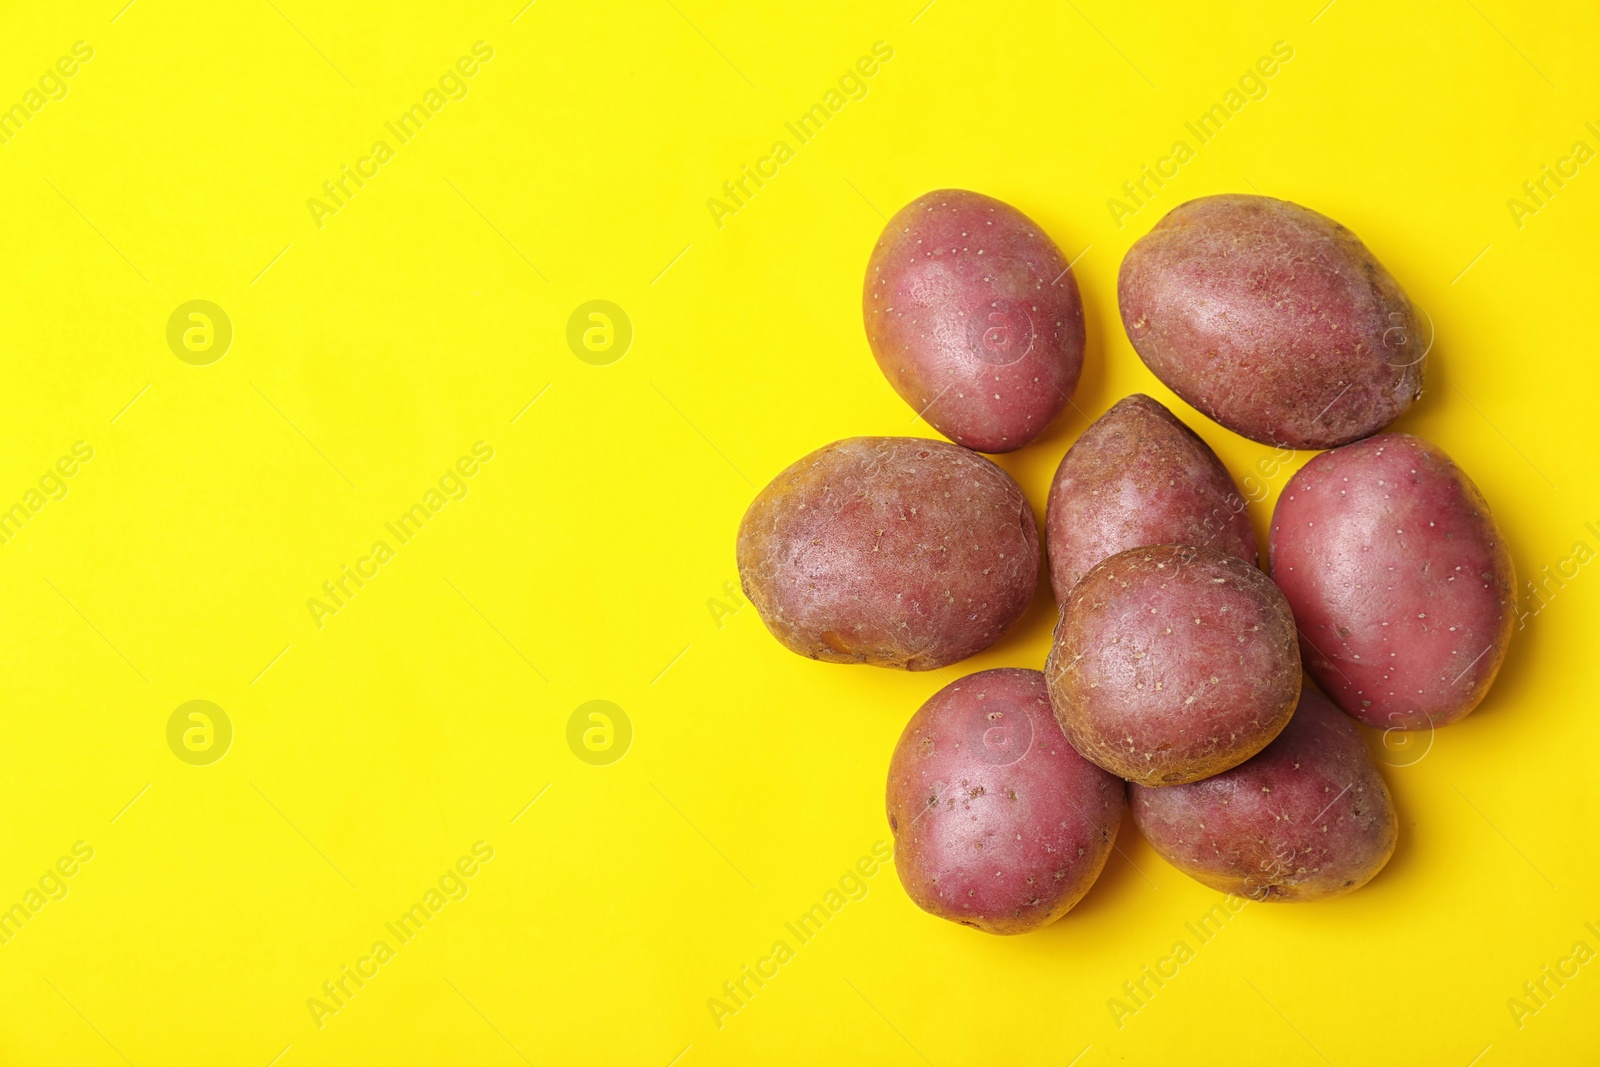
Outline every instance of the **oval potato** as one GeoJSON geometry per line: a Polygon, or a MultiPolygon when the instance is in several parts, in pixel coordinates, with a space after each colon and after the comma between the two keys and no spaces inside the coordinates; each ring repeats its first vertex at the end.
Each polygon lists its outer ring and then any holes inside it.
{"type": "Polygon", "coordinates": [[[873,355],[896,392],[938,432],[969,448],[996,454],[1021,448],[1045,430],[1069,401],[1081,373],[1086,336],[1081,299],[1067,260],[1046,234],[1029,218],[1006,203],[974,192],[951,189],[930,192],[905,206],[890,220],[870,256],[863,292],[864,325],[873,355]]]}
{"type": "Polygon", "coordinates": [[[1046,670],[1052,704],[1068,738],[1080,754],[1119,776],[1148,786],[1191,782],[1224,771],[1255,755],[1281,731],[1293,712],[1302,679],[1292,614],[1281,593],[1257,567],[1216,550],[1183,545],[1161,545],[1128,550],[1098,564],[1076,584],[1062,608],[1046,670]]]}
{"type": "Polygon", "coordinates": [[[1299,205],[1267,197],[1231,194],[1199,198],[1175,208],[1129,249],[1119,271],[1118,300],[1124,326],[1141,359],[1164,384],[1208,417],[1255,441],[1298,449],[1331,448],[1369,435],[1396,419],[1420,394],[1424,358],[1432,337],[1400,286],[1355,235],[1335,221],[1299,205]]]}
{"type": "Polygon", "coordinates": [[[1051,711],[1043,675],[1030,669],[995,669],[963,677],[937,692],[911,718],[894,750],[888,778],[887,813],[896,844],[895,863],[902,883],[915,903],[931,914],[996,934],[1024,933],[1055,921],[1081,899],[1100,874],[1111,851],[1125,808],[1125,783],[1081,757],[1069,744],[1051,711]]]}
{"type": "Polygon", "coordinates": [[[1269,538],[1270,571],[1295,611],[1306,669],[1342,710],[1373,727],[1419,730],[1447,725],[1469,714],[1485,696],[1505,656],[1516,616],[1514,567],[1504,540],[1479,490],[1440,448],[1410,434],[1384,434],[1317,455],[1289,480],[1275,508],[1269,538]]]}
{"type": "Polygon", "coordinates": [[[1052,585],[1058,602],[1065,602],[1074,584],[1095,564],[1122,551],[1148,545],[1183,543],[1215,548],[1255,565],[1258,560],[1257,539],[1244,502],[1225,467],[1208,445],[1159,402],[1141,393],[1122,399],[1086,429],[1062,459],[1050,489],[1046,517],[1046,542],[1052,585]]]}
{"type": "Polygon", "coordinates": [[[739,528],[737,554],[742,587],[772,634],[793,651],[813,659],[928,671],[970,656],[994,643],[1028,606],[1039,580],[1040,554],[1036,520],[1019,486],[994,463],[964,448],[940,441],[895,437],[859,437],[835,442],[815,451],[780,473],[752,502],[739,528]]]}
{"type": "Polygon", "coordinates": [[[1354,891],[1375,876],[1393,855],[1398,839],[1398,818],[1389,792],[1357,728],[1321,694],[1307,686],[1290,723],[1262,752],[1239,766],[1199,782],[1155,788],[1130,786],[1130,801],[1136,825],[1153,848],[1173,866],[1213,889],[1258,901],[1286,902],[1318,900],[1354,891]]]}

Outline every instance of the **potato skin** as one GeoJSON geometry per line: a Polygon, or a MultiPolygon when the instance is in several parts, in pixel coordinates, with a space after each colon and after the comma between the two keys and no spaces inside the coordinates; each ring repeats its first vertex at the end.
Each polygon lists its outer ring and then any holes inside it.
{"type": "Polygon", "coordinates": [[[1290,723],[1276,739],[1250,761],[1201,782],[1156,788],[1130,786],[1130,801],[1135,822],[1152,847],[1172,865],[1209,887],[1258,901],[1291,902],[1324,899],[1353,891],[1374,877],[1394,853],[1398,837],[1398,818],[1389,792],[1356,727],[1321,694],[1307,686],[1290,723]]]}
{"type": "Polygon", "coordinates": [[[1207,444],[1159,402],[1141,393],[1123,398],[1085,430],[1062,459],[1049,492],[1046,520],[1046,542],[1052,585],[1058,602],[1065,602],[1074,584],[1096,563],[1127,549],[1149,545],[1183,543],[1215,548],[1255,565],[1258,561],[1257,541],[1243,498],[1221,461],[1207,444]]]}
{"type": "Polygon", "coordinates": [[[743,589],[771,632],[789,649],[813,659],[915,670],[934,669],[970,656],[994,643],[1028,606],[1039,580],[1040,554],[1036,520],[1019,486],[990,460],[947,442],[905,437],[859,437],[834,442],[806,456],[779,474],[752,502],[738,529],[737,558],[743,589]]]}
{"type": "Polygon", "coordinates": [[[1115,774],[1147,786],[1190,782],[1216,774],[1250,759],[1277,735],[1292,715],[1302,682],[1292,614],[1281,593],[1256,566],[1212,549],[1180,544],[1129,549],[1097,565],[1075,585],[1061,612],[1046,670],[1051,702],[1069,740],[1082,755],[1115,774]]]}
{"type": "Polygon", "coordinates": [[[1505,656],[1515,620],[1515,572],[1507,547],[1480,491],[1440,448],[1410,434],[1383,434],[1312,458],[1287,484],[1275,508],[1269,536],[1270,570],[1295,612],[1307,670],[1340,708],[1364,723],[1379,728],[1427,729],[1453,723],[1471,712],[1485,696],[1505,656]]]}
{"type": "Polygon", "coordinates": [[[1173,210],[1129,250],[1119,270],[1119,306],[1127,334],[1149,370],[1186,401],[1222,425],[1256,441],[1299,449],[1330,448],[1370,435],[1394,420],[1420,395],[1424,358],[1432,335],[1399,285],[1352,232],[1321,214],[1292,203],[1262,196],[1220,195],[1190,201],[1173,210]]]}
{"type": "Polygon", "coordinates": [[[1049,924],[1074,907],[1098,877],[1112,849],[1125,807],[1125,783],[1083,758],[1070,747],[1051,710],[1042,673],[1009,667],[969,675],[941,689],[912,716],[890,761],[886,808],[895,843],[895,863],[902,883],[917,906],[937,916],[996,934],[1023,933],[1049,924]]]}
{"type": "Polygon", "coordinates": [[[1068,402],[1081,374],[1085,340],[1082,300],[1065,256],[1034,222],[1006,203],[974,192],[950,189],[928,193],[904,207],[888,222],[869,259],[863,293],[863,311],[868,342],[877,362],[896,392],[940,433],[969,448],[994,453],[1017,450],[1042,433],[1068,402]]]}

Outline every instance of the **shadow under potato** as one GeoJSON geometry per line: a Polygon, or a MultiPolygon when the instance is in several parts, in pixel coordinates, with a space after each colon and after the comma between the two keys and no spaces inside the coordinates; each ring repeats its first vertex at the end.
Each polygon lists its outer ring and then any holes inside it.
{"type": "Polygon", "coordinates": [[[1075,907],[1059,920],[1035,933],[1063,932],[1069,934],[1073,928],[1101,922],[1126,906],[1134,893],[1158,891],[1162,873],[1169,877],[1179,875],[1166,866],[1140,836],[1130,813],[1126,813],[1114,843],[1114,847],[1099,877],[1075,907]]]}

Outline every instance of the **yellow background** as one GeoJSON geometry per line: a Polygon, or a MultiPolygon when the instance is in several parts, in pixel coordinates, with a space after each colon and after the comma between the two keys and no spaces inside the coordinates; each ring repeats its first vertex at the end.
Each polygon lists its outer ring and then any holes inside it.
{"type": "MultiPolygon", "coordinates": [[[[844,435],[933,433],[887,387],[863,341],[859,281],[884,215],[932,187],[967,186],[1017,204],[1078,261],[1090,346],[1074,408],[1033,448],[1000,459],[1041,511],[1054,465],[1088,420],[1134,389],[1170,403],[1264,499],[1252,508],[1259,530],[1292,468],[1178,403],[1136,361],[1115,313],[1115,270],[1128,245],[1185,198],[1251,189],[1316,207],[1359,233],[1438,325],[1424,398],[1398,425],[1445,446],[1491,500],[1523,579],[1600,542],[1595,453],[1598,162],[1517,227],[1506,201],[1600,125],[1599,14],[1583,3],[1310,1],[1195,12],[1193,4],[820,2],[794,7],[690,0],[378,3],[102,1],[8,6],[0,21],[0,106],[19,99],[79,39],[95,54],[0,152],[1,506],[10,506],[80,439],[95,454],[0,552],[5,704],[0,907],[19,900],[79,840],[95,854],[0,950],[0,1062],[21,1064],[732,1063],[1578,1063],[1600,1058],[1600,963],[1591,962],[1519,1029],[1506,1003],[1600,925],[1600,865],[1593,852],[1597,572],[1583,566],[1521,630],[1486,705],[1385,770],[1402,816],[1400,851],[1375,883],[1333,903],[1247,907],[1203,946],[1185,928],[1222,898],[1167,867],[1127,824],[1105,875],[1072,915],[1030,937],[992,938],[921,914],[884,870],[720,1029],[706,1006],[881,838],[886,761],[908,714],[958,670],[917,675],[815,664],[786,653],[728,588],[737,520],[758,487],[803,453],[844,435]],[[320,629],[306,605],[479,440],[495,449],[468,486],[320,629]],[[1105,204],[1280,40],[1294,58],[1121,229],[1105,204]],[[480,839],[496,851],[452,902],[319,1029],[307,1004],[480,839]],[[867,87],[719,229],[705,202],[758,158],[878,40],[895,50],[867,87]],[[495,56],[320,229],[306,205],[480,39],[495,56]],[[235,337],[221,361],[191,367],[166,346],[167,317],[192,298],[225,308],[235,337]],[[236,735],[219,763],[187,766],[166,745],[168,716],[194,698],[223,707],[236,735]],[[635,335],[621,361],[591,366],[567,348],[567,317],[592,298],[624,307],[635,335]],[[624,708],[635,734],[621,761],[592,767],[567,746],[568,716],[596,698],[624,708]],[[1196,957],[1119,1028],[1106,1004],[1181,939],[1196,957]]],[[[1015,632],[959,670],[1043,663],[1053,613],[1047,583],[1015,632]]]]}

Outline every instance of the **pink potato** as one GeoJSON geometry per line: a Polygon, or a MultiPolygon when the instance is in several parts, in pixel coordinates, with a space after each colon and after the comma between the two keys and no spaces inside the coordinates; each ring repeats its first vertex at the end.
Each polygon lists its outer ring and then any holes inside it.
{"type": "Polygon", "coordinates": [[[1181,544],[1130,549],[1098,564],[1076,584],[1062,608],[1046,670],[1052,706],[1075,749],[1098,765],[1130,781],[1153,786],[1190,782],[1222,772],[1254,756],[1280,732],[1292,714],[1300,691],[1301,672],[1292,614],[1281,593],[1256,566],[1216,550],[1181,544]]]}
{"type": "Polygon", "coordinates": [[[1270,571],[1295,611],[1306,668],[1339,707],[1362,722],[1378,728],[1427,729],[1449,724],[1469,714],[1485,696],[1504,658],[1515,619],[1515,574],[1509,551],[1480,491],[1440,448],[1409,434],[1384,434],[1313,457],[1286,485],[1275,509],[1270,532],[1270,571]]]}
{"type": "Polygon", "coordinates": [[[1256,441],[1298,449],[1328,448],[1368,436],[1397,418],[1420,394],[1424,358],[1432,335],[1399,285],[1354,234],[1333,220],[1296,204],[1259,195],[1216,195],[1190,201],[1174,209],[1128,251],[1119,270],[1118,300],[1127,334],[1147,367],[1179,396],[1222,425],[1256,441]]]}
{"type": "Polygon", "coordinates": [[[752,502],[738,530],[737,559],[744,591],[771,632],[789,649],[813,659],[927,671],[966,658],[993,644],[1026,609],[1039,582],[1040,554],[1035,516],[1018,485],[993,462],[966,449],[942,441],[896,437],[862,437],[838,441],[813,452],[779,474],[752,502]]]}
{"type": "Polygon", "coordinates": [[[1084,431],[1061,461],[1050,490],[1046,518],[1046,540],[1050,574],[1057,602],[1065,602],[1074,584],[1096,563],[1127,549],[1149,545],[1183,543],[1215,548],[1255,565],[1258,558],[1256,537],[1242,498],[1223,464],[1210,447],[1159,402],[1141,393],[1122,399],[1084,431]]]}
{"type": "Polygon", "coordinates": [[[1353,891],[1374,877],[1394,853],[1398,837],[1398,818],[1389,792],[1364,743],[1359,729],[1316,690],[1306,687],[1291,722],[1262,752],[1239,766],[1199,782],[1155,788],[1130,786],[1130,801],[1135,822],[1150,845],[1172,865],[1211,888],[1257,901],[1290,902],[1324,899],[1353,891]]]}
{"type": "Polygon", "coordinates": [[[1077,284],[1062,253],[1035,223],[1010,205],[974,192],[950,189],[927,193],[900,210],[888,223],[870,257],[862,296],[867,339],[877,362],[896,392],[940,433],[969,448],[994,453],[1018,450],[1043,432],[1068,402],[1081,373],[1085,340],[1083,312],[1077,284]]]}
{"type": "Polygon", "coordinates": [[[941,689],[916,712],[903,732],[891,760],[886,808],[895,843],[895,862],[901,881],[914,903],[931,914],[996,934],[1022,933],[1045,926],[1072,909],[1097,879],[1112,849],[1125,807],[1125,784],[1075,753],[1051,711],[1043,675],[1030,669],[994,669],[966,676],[941,689]]]}

